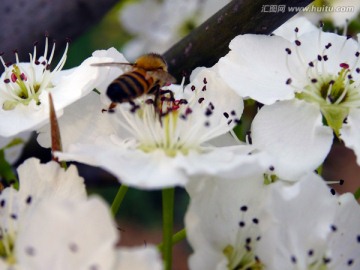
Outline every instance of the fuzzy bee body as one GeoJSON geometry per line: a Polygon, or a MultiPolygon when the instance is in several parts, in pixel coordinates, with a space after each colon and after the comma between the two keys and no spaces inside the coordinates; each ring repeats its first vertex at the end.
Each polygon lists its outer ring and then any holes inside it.
{"type": "Polygon", "coordinates": [[[107,88],[107,95],[114,104],[110,105],[114,108],[116,103],[133,102],[133,100],[145,94],[151,94],[155,95],[154,105],[158,103],[158,99],[160,95],[160,89],[164,86],[176,82],[175,78],[167,72],[167,64],[160,54],[151,53],[150,54],[146,54],[136,59],[135,63],[118,63],[114,62],[110,63],[102,63],[92,64],[95,66],[111,66],[130,67],[130,71],[124,73],[114,80],[107,88]]]}
{"type": "Polygon", "coordinates": [[[132,100],[145,94],[154,94],[161,85],[151,77],[147,78],[147,72],[143,69],[137,69],[123,74],[117,78],[108,86],[107,90],[107,94],[111,101],[116,103],[131,102],[132,100]]]}

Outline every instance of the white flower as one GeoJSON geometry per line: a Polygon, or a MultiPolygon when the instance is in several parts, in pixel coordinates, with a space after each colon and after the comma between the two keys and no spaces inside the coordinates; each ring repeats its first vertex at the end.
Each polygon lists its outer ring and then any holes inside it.
{"type": "MultiPolygon", "coordinates": [[[[219,61],[219,70],[222,77],[240,96],[252,98],[269,106],[264,106],[256,116],[252,128],[253,142],[255,147],[268,151],[281,159],[295,160],[299,157],[299,163],[303,158],[305,154],[313,159],[300,167],[306,167],[310,170],[315,168],[322,163],[332,144],[333,131],[349,147],[353,149],[357,155],[359,164],[359,140],[355,137],[359,110],[360,104],[360,92],[359,43],[352,39],[334,34],[314,31],[298,36],[299,28],[294,28],[295,41],[291,42],[281,37],[248,35],[239,36],[230,43],[231,52],[219,61]],[[322,117],[326,120],[327,126],[321,125],[322,117]],[[305,149],[311,149],[311,153],[305,149]]],[[[301,168],[295,174],[301,173],[301,168]]]]}
{"type": "MultiPolygon", "coordinates": [[[[149,102],[152,96],[144,96],[134,101],[135,105],[124,103],[117,106],[114,113],[110,114],[101,111],[109,106],[100,102],[109,100],[104,98],[107,85],[116,77],[120,75],[121,71],[114,75],[114,68],[110,69],[108,84],[97,88],[101,93],[100,98],[94,93],[87,96],[79,103],[69,107],[64,117],[60,119],[60,128],[63,142],[63,153],[55,154],[63,160],[74,160],[95,166],[99,166],[109,171],[118,177],[124,184],[145,188],[158,188],[166,186],[183,185],[187,182],[188,176],[203,173],[224,173],[241,164],[258,157],[257,154],[247,155],[255,149],[250,146],[240,146],[216,147],[209,145],[209,141],[230,131],[239,120],[242,112],[243,104],[242,100],[227,87],[218,76],[215,67],[211,69],[199,69],[194,72],[189,85],[185,87],[174,85],[167,87],[174,92],[175,103],[163,100],[161,122],[158,114],[154,113],[154,106],[149,102]]],[[[47,131],[43,129],[38,139],[42,146],[49,147],[50,143],[47,131]]]]}
{"type": "Polygon", "coordinates": [[[198,270],[207,269],[264,269],[256,251],[256,247],[261,239],[260,227],[263,223],[262,217],[264,204],[266,201],[269,186],[264,185],[264,169],[258,164],[254,162],[247,165],[252,168],[247,174],[241,175],[232,180],[218,177],[200,179],[197,181],[190,182],[186,188],[190,196],[190,204],[185,217],[185,225],[187,234],[187,238],[194,251],[189,260],[190,269],[198,270]]]}
{"type": "MultiPolygon", "coordinates": [[[[187,87],[173,85],[169,87],[174,93],[176,101],[172,104],[171,102],[163,102],[163,112],[167,112],[159,121],[159,116],[154,111],[154,106],[148,102],[150,96],[142,97],[135,101],[137,105],[121,104],[116,107],[115,113],[92,117],[91,115],[86,117],[91,125],[90,138],[79,141],[74,141],[69,145],[64,145],[64,153],[57,153],[58,157],[64,160],[73,160],[104,168],[117,176],[122,183],[145,188],[158,188],[166,186],[183,185],[187,182],[188,175],[203,173],[213,174],[226,172],[249,159],[256,157],[246,155],[254,149],[247,146],[233,146],[217,148],[206,144],[208,141],[230,131],[240,118],[243,106],[242,100],[226,87],[213,69],[198,69],[187,87]],[[98,126],[96,119],[106,118],[107,124],[102,123],[101,127],[107,126],[110,128],[94,130],[98,126]],[[167,106],[172,106],[170,111],[167,106]]],[[[88,106],[92,110],[92,114],[101,114],[101,104],[99,100],[96,104],[88,106]]],[[[65,141],[71,141],[70,136],[78,136],[67,132],[62,134],[65,141]]],[[[69,119],[63,126],[62,130],[69,130],[65,127],[71,124],[69,119]]],[[[87,115],[86,111],[81,111],[82,115],[87,115]]],[[[79,130],[78,132],[87,135],[83,131],[79,130]]],[[[85,130],[90,128],[85,126],[85,130]]]]}
{"type": "Polygon", "coordinates": [[[125,29],[135,36],[135,39],[126,44],[124,50],[124,54],[131,59],[134,59],[140,55],[148,52],[155,51],[162,54],[181,38],[190,32],[194,28],[195,28],[229,2],[228,0],[223,1],[211,0],[174,0],[157,1],[151,0],[145,0],[129,4],[121,10],[120,20],[125,29]]]}
{"type": "Polygon", "coordinates": [[[360,220],[360,209],[352,194],[348,194],[338,197],[331,194],[329,189],[321,178],[309,175],[296,183],[288,186],[278,183],[271,186],[271,193],[266,204],[268,212],[268,217],[264,219],[267,227],[262,227],[262,238],[259,243],[257,251],[267,270],[306,270],[310,269],[314,270],[329,269],[333,270],[358,269],[360,265],[359,257],[360,251],[360,230],[357,225],[360,220]]]}
{"type": "Polygon", "coordinates": [[[15,245],[15,254],[17,255],[19,268],[33,270],[57,269],[61,270],[66,269],[72,270],[83,269],[122,270],[132,269],[137,270],[147,269],[152,270],[158,270],[162,269],[162,263],[155,247],[150,246],[146,248],[121,249],[117,249],[116,245],[119,239],[118,233],[109,211],[108,206],[100,198],[94,197],[87,200],[75,203],[65,200],[55,200],[51,199],[33,208],[24,219],[19,230],[15,245]]]}
{"type": "Polygon", "coordinates": [[[241,176],[236,179],[214,178],[204,178],[198,181],[191,182],[186,186],[190,196],[190,204],[185,219],[188,240],[194,251],[189,260],[190,269],[254,269],[287,270],[358,269],[360,263],[359,259],[360,249],[360,230],[358,225],[360,218],[360,208],[353,195],[349,194],[338,196],[332,194],[331,190],[320,177],[313,173],[305,174],[293,183],[279,179],[274,183],[266,185],[262,167],[254,162],[248,166],[253,168],[247,175],[241,176]]]}
{"type": "Polygon", "coordinates": [[[26,160],[23,164],[19,166],[18,171],[20,186],[19,192],[11,187],[5,188],[0,195],[0,232],[2,236],[0,240],[0,255],[10,264],[15,263],[16,259],[13,249],[18,233],[18,229],[31,206],[36,205],[49,198],[56,199],[65,199],[75,201],[86,200],[86,191],[82,178],[78,176],[77,170],[74,166],[70,166],[66,172],[61,168],[57,162],[50,162],[46,164],[40,164],[40,161],[34,158],[26,160]]]}
{"type": "Polygon", "coordinates": [[[4,66],[5,70],[0,79],[0,136],[9,137],[28,130],[30,131],[35,130],[48,121],[49,117],[49,110],[48,93],[51,92],[54,102],[56,112],[58,117],[62,115],[63,108],[74,102],[90,92],[100,82],[101,76],[108,69],[93,68],[90,64],[97,61],[101,62],[108,61],[108,58],[100,59],[93,57],[86,59],[79,67],[69,70],[61,70],[65,64],[68,45],[63,55],[59,62],[52,71],[50,67],[52,63],[55,47],[55,43],[50,53],[48,53],[48,40],[46,39],[44,56],[38,57],[35,44],[33,56],[30,53],[30,62],[20,62],[16,52],[16,63],[12,64],[6,64],[1,56],[0,59],[4,66]]]}
{"type": "Polygon", "coordinates": [[[67,201],[48,200],[34,208],[24,218],[19,229],[18,236],[15,242],[15,252],[20,268],[27,269],[35,269],[39,270],[46,269],[114,269],[115,259],[115,245],[117,241],[117,232],[105,203],[97,198],[93,198],[86,201],[75,203],[67,201]]]}

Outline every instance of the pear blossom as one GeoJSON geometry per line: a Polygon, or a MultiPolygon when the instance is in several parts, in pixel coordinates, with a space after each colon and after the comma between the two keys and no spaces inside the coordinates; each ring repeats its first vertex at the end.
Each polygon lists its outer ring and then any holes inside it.
{"type": "Polygon", "coordinates": [[[97,197],[92,197],[87,200],[80,202],[69,201],[65,200],[61,201],[51,199],[35,207],[24,219],[21,225],[15,245],[15,252],[17,256],[19,269],[39,270],[44,269],[67,269],[71,270],[82,269],[93,269],[116,270],[136,269],[162,270],[162,263],[160,257],[155,247],[151,246],[145,248],[141,248],[124,249],[115,247],[118,241],[118,233],[108,207],[104,201],[97,197]]]}
{"type": "Polygon", "coordinates": [[[187,233],[187,238],[194,252],[189,259],[189,268],[198,270],[207,269],[264,269],[256,251],[256,247],[261,239],[261,234],[260,227],[262,223],[263,210],[269,187],[264,184],[264,169],[255,161],[247,165],[252,168],[248,173],[243,175],[239,174],[237,178],[229,179],[216,176],[210,177],[204,177],[195,181],[189,182],[186,188],[190,196],[190,204],[185,216],[185,226],[187,233]]]}
{"type": "Polygon", "coordinates": [[[300,27],[295,27],[294,32],[295,40],[292,42],[278,36],[244,35],[236,37],[230,44],[231,52],[219,61],[219,72],[224,81],[242,97],[248,97],[265,104],[256,116],[252,125],[252,141],[255,147],[267,152],[282,161],[296,161],[292,167],[285,171],[280,168],[278,172],[282,177],[295,178],[304,171],[316,169],[324,160],[331,147],[334,133],[339,138],[344,141],[345,145],[354,150],[357,156],[357,162],[360,163],[359,141],[356,136],[359,123],[357,122],[360,105],[359,58],[359,43],[351,38],[331,33],[325,33],[320,30],[297,35],[300,27]]]}
{"type": "Polygon", "coordinates": [[[46,37],[44,56],[37,56],[37,44],[35,44],[33,54],[30,54],[30,62],[20,62],[17,52],[15,50],[15,64],[6,63],[2,56],[0,58],[5,70],[0,78],[0,136],[7,137],[13,136],[21,132],[35,130],[48,122],[49,116],[49,108],[48,93],[51,92],[54,102],[55,109],[58,117],[62,115],[64,108],[87,94],[101,82],[102,74],[107,72],[107,69],[93,69],[90,64],[97,62],[105,62],[110,59],[106,57],[100,59],[96,57],[91,57],[87,59],[78,67],[68,70],[62,70],[67,57],[68,43],[61,58],[55,67],[51,70],[55,48],[55,42],[50,52],[48,42],[46,37]]]}
{"type": "Polygon", "coordinates": [[[279,177],[274,183],[266,184],[268,179],[263,174],[263,168],[255,163],[251,164],[253,171],[244,176],[240,176],[236,179],[227,179],[219,177],[205,177],[199,181],[189,183],[186,187],[190,197],[190,204],[185,217],[185,223],[188,240],[194,251],[189,260],[189,269],[250,269],[285,270],[357,269],[359,265],[360,244],[358,223],[360,218],[360,207],[354,198],[352,194],[334,195],[331,190],[319,176],[313,173],[305,174],[295,181],[284,181],[279,177]]]}
{"type": "Polygon", "coordinates": [[[199,25],[229,2],[229,0],[219,1],[215,0],[167,0],[163,1],[149,0],[145,0],[127,4],[121,11],[120,16],[120,20],[123,27],[130,33],[136,37],[126,44],[124,48],[124,53],[129,59],[134,59],[140,55],[151,51],[155,51],[160,53],[164,52],[194,28],[199,25]],[[182,12],[173,12],[175,9],[182,12]]]}
{"type": "Polygon", "coordinates": [[[60,167],[58,163],[52,161],[46,164],[41,164],[39,160],[31,157],[18,167],[18,172],[20,188],[17,192],[13,187],[8,187],[3,190],[0,195],[0,231],[2,236],[0,240],[0,257],[4,258],[7,263],[12,264],[16,263],[16,256],[13,249],[19,232],[19,228],[28,212],[31,207],[40,204],[41,202],[50,198],[55,199],[65,199],[69,201],[82,201],[86,199],[86,192],[83,178],[78,175],[77,170],[75,166],[70,166],[67,171],[60,167]]]}
{"type": "Polygon", "coordinates": [[[340,196],[332,195],[329,188],[321,178],[313,176],[286,186],[276,182],[272,187],[266,206],[268,214],[264,219],[267,225],[261,228],[262,238],[258,246],[258,253],[266,269],[275,270],[310,269],[314,270],[327,269],[335,270],[352,269],[358,269],[360,265],[359,257],[360,251],[360,230],[357,225],[360,220],[360,208],[353,195],[348,193],[340,196]]]}
{"type": "MultiPolygon", "coordinates": [[[[98,89],[100,93],[100,97],[93,93],[84,98],[78,105],[70,106],[69,111],[59,121],[64,150],[55,154],[62,160],[73,160],[95,166],[99,166],[117,176],[122,183],[132,186],[144,188],[158,188],[177,185],[183,185],[188,181],[188,175],[226,173],[232,168],[245,164],[250,160],[258,158],[261,154],[247,155],[255,150],[252,146],[236,145],[221,147],[215,147],[208,142],[218,137],[229,132],[240,119],[243,107],[243,101],[224,84],[217,74],[216,66],[210,69],[202,68],[195,70],[191,77],[191,83],[185,87],[181,85],[171,85],[163,88],[163,91],[171,90],[174,95],[175,101],[169,101],[170,97],[162,93],[162,115],[154,110],[153,97],[148,94],[135,99],[133,104],[123,103],[116,106],[113,113],[106,112],[109,105],[109,99],[105,97],[106,88],[111,81],[122,73],[120,69],[115,74],[110,71],[107,84],[103,83],[98,89]]],[[[43,128],[39,134],[38,141],[44,147],[50,147],[48,129],[43,128]]]]}

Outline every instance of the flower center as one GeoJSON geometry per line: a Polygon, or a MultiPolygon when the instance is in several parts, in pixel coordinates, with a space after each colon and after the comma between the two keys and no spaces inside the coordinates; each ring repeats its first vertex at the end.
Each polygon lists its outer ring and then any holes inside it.
{"type": "Polygon", "coordinates": [[[68,44],[67,42],[65,52],[57,65],[53,71],[50,71],[50,67],[55,51],[55,42],[53,45],[49,58],[47,58],[48,50],[48,38],[46,37],[44,56],[43,56],[38,59],[36,57],[36,45],[35,43],[33,55],[30,54],[30,63],[20,63],[17,51],[14,51],[16,59],[16,64],[5,63],[4,59],[0,55],[0,60],[4,66],[5,70],[1,78],[3,83],[0,86],[0,97],[3,101],[2,106],[3,110],[13,110],[19,104],[28,105],[33,101],[36,106],[41,104],[40,96],[43,90],[48,90],[54,87],[51,81],[54,75],[63,68],[66,60],[66,55],[68,48],[68,44]]]}
{"type": "MultiPolygon", "coordinates": [[[[295,78],[300,78],[301,85],[294,85],[292,78],[287,79],[286,84],[290,85],[294,88],[297,98],[311,103],[315,103],[319,105],[322,114],[327,125],[332,128],[335,134],[339,137],[341,128],[347,117],[351,108],[360,108],[360,85],[355,82],[353,75],[359,76],[360,68],[356,67],[359,61],[360,52],[354,47],[353,60],[347,60],[339,64],[337,73],[328,70],[334,70],[333,66],[335,61],[329,61],[331,57],[338,58],[339,55],[330,56],[329,51],[334,47],[332,43],[328,42],[314,58],[306,64],[304,55],[300,49],[303,43],[297,37],[298,28],[296,28],[295,53],[293,54],[291,48],[286,48],[288,68],[295,78]],[[293,55],[298,58],[301,64],[307,67],[306,73],[299,76],[298,72],[290,68],[288,60],[293,55]]],[[[338,39],[344,39],[341,50],[346,47],[348,42],[353,46],[350,42],[355,42],[339,35],[338,39]]],[[[319,45],[321,42],[321,36],[322,32],[319,33],[319,45]]],[[[349,58],[348,51],[343,53],[349,58]]],[[[337,46],[341,46],[336,42],[337,46]]]]}
{"type": "MultiPolygon", "coordinates": [[[[188,155],[191,150],[197,152],[206,151],[202,144],[229,131],[235,123],[239,123],[238,108],[227,111],[222,111],[222,107],[217,105],[224,101],[219,98],[211,100],[216,95],[212,92],[213,82],[209,84],[206,76],[199,79],[193,80],[194,84],[184,87],[184,81],[179,85],[172,85],[167,87],[163,87],[160,91],[159,97],[155,98],[152,95],[142,96],[131,102],[120,104],[116,108],[118,118],[117,123],[130,133],[127,141],[127,147],[135,147],[147,153],[159,150],[163,151],[167,156],[172,157],[176,156],[177,154],[188,155]]],[[[125,136],[119,133],[119,137],[125,136]]]]}

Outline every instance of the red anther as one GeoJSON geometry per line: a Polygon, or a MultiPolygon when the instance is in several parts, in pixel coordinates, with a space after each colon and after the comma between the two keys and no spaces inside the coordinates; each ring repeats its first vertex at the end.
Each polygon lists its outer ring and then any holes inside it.
{"type": "Polygon", "coordinates": [[[11,80],[12,82],[16,82],[17,81],[17,77],[13,72],[11,75],[11,80]]]}
{"type": "Polygon", "coordinates": [[[349,69],[349,65],[346,63],[342,63],[341,62],[340,67],[345,69],[349,69]]]}
{"type": "Polygon", "coordinates": [[[20,77],[22,81],[26,81],[27,79],[26,75],[23,73],[21,73],[20,77]]]}

